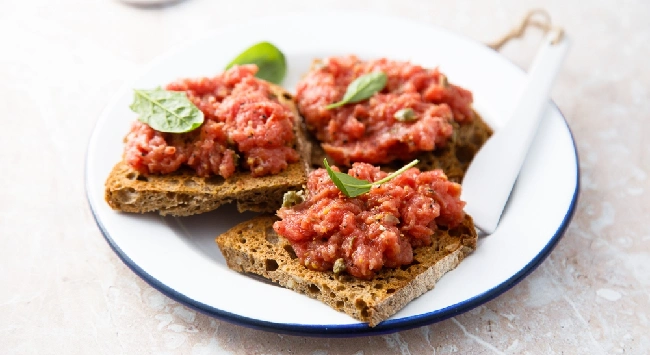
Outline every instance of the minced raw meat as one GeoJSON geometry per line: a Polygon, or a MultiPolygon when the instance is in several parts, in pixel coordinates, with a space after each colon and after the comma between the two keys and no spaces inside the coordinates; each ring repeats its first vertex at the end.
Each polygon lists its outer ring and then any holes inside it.
{"type": "Polygon", "coordinates": [[[203,112],[205,120],[201,126],[195,130],[187,133],[161,133],[138,121],[133,122],[130,132],[125,139],[125,160],[135,169],[144,174],[167,174],[186,166],[193,168],[199,176],[219,175],[227,178],[234,174],[240,164],[239,158],[242,157],[241,165],[250,170],[253,176],[264,176],[281,172],[291,163],[298,161],[299,155],[292,147],[294,140],[294,114],[291,109],[281,104],[271,91],[268,83],[253,76],[258,70],[254,64],[234,67],[212,78],[185,79],[168,84],[166,90],[185,92],[190,100],[203,112]]]}
{"type": "MultiPolygon", "coordinates": [[[[411,168],[387,183],[372,187],[369,192],[354,198],[346,197],[334,184],[325,169],[318,169],[312,172],[308,179],[306,201],[292,207],[280,209],[277,214],[282,219],[274,224],[275,231],[290,241],[299,260],[308,268],[321,271],[332,270],[338,259],[342,259],[348,273],[358,278],[369,279],[383,267],[394,268],[413,262],[413,248],[430,245],[432,236],[440,224],[451,228],[461,223],[464,217],[463,207],[465,203],[460,200],[461,185],[449,181],[441,170],[422,172],[415,168],[411,168]]],[[[364,163],[355,163],[347,173],[352,176],[374,182],[386,177],[387,173],[374,166],[364,163]]]]}
{"type": "Polygon", "coordinates": [[[447,77],[437,69],[427,69],[410,63],[383,59],[363,61],[354,56],[328,58],[316,63],[310,72],[299,82],[296,92],[296,101],[309,129],[314,132],[325,151],[338,165],[349,165],[353,162],[365,162],[375,164],[385,164],[397,159],[404,160],[411,159],[420,152],[433,150],[446,144],[453,132],[453,120],[459,123],[470,122],[473,118],[472,102],[473,98],[471,92],[448,82],[447,77]],[[324,107],[342,99],[349,84],[359,76],[380,70],[388,76],[388,82],[384,89],[367,100],[330,109],[324,107]],[[398,121],[394,116],[400,109],[412,108],[416,120],[409,122],[398,121]]]}

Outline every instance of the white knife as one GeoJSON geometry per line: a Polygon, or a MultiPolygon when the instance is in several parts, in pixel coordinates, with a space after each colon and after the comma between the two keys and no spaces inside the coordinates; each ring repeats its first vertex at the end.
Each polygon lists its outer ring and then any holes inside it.
{"type": "Polygon", "coordinates": [[[527,83],[508,122],[502,127],[498,129],[479,151],[471,163],[463,179],[461,199],[466,201],[465,211],[473,217],[476,227],[486,234],[492,234],[498,226],[503,210],[536,132],[540,121],[546,111],[551,105],[549,98],[550,90],[570,46],[569,40],[565,36],[557,42],[557,35],[549,34],[544,40],[531,66],[527,79],[527,83]]]}

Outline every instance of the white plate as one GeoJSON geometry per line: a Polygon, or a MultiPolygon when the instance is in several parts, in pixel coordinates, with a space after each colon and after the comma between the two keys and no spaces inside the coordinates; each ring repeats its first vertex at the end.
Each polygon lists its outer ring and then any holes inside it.
{"type": "Polygon", "coordinates": [[[387,333],[432,323],[468,310],[497,296],[525,277],[548,255],[563,233],[572,216],[578,193],[578,162],[573,138],[561,112],[552,104],[542,122],[498,229],[493,235],[479,240],[478,249],[454,270],[443,277],[433,290],[416,299],[388,320],[372,328],[303,295],[241,275],[228,269],[214,239],[217,235],[253,215],[237,213],[234,208],[225,207],[211,213],[185,218],[161,217],[154,214],[136,215],[113,212],[103,200],[104,182],[114,164],[121,158],[123,138],[135,116],[128,107],[132,97],[131,88],[152,88],[181,77],[208,76],[217,73],[235,56],[250,45],[262,40],[272,41],[286,54],[289,70],[284,85],[291,92],[314,58],[333,55],[356,54],[364,58],[385,57],[411,61],[429,67],[438,66],[454,82],[474,92],[475,107],[494,128],[502,125],[524,81],[524,73],[497,53],[478,43],[441,29],[400,19],[353,14],[322,15],[298,15],[264,20],[219,32],[172,52],[153,63],[144,74],[122,90],[101,115],[89,144],[87,155],[86,184],[88,199],[97,222],[107,241],[119,256],[136,274],[168,296],[186,305],[213,316],[246,326],[285,333],[336,336],[351,336],[375,333],[387,333]]]}

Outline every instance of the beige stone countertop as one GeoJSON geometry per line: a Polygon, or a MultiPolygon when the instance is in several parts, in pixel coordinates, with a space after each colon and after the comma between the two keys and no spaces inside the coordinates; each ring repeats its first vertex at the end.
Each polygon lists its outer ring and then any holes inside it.
{"type": "MultiPolygon", "coordinates": [[[[346,1],[185,0],[166,7],[135,8],[114,0],[5,0],[0,3],[0,223],[0,354],[9,354],[385,354],[650,354],[650,179],[650,2],[642,0],[614,1],[455,0],[451,1],[380,0],[346,1]],[[573,38],[573,47],[551,95],[573,130],[580,157],[581,193],[572,223],[551,255],[526,279],[497,298],[463,314],[435,324],[388,335],[343,339],[298,337],[248,329],[202,315],[162,295],[134,274],[111,250],[96,225],[86,199],[84,187],[85,150],[95,122],[116,91],[159,54],[203,32],[238,23],[256,16],[284,14],[288,11],[349,10],[400,16],[441,26],[485,43],[509,30],[529,8],[545,7],[573,38]]],[[[533,30],[524,40],[507,44],[504,55],[525,68],[534,55],[540,35],[533,30]]]]}

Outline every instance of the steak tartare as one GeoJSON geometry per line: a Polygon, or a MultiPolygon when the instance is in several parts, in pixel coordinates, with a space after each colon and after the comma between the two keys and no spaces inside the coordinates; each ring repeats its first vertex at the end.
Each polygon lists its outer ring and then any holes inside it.
{"type": "MultiPolygon", "coordinates": [[[[371,188],[369,192],[354,198],[347,197],[336,187],[325,169],[318,169],[312,172],[308,179],[306,200],[292,207],[284,207],[276,213],[282,219],[274,223],[275,231],[290,241],[298,258],[307,268],[322,271],[332,270],[336,273],[344,271],[358,278],[369,279],[383,267],[392,268],[413,263],[413,248],[430,245],[432,236],[439,225],[453,228],[464,220],[463,203],[460,199],[461,186],[448,180],[441,170],[422,172],[413,167],[388,182],[371,188]]],[[[364,163],[355,163],[347,174],[373,183],[389,175],[377,167],[364,163]]]]}
{"type": "Polygon", "coordinates": [[[194,104],[203,112],[205,119],[203,124],[197,129],[187,133],[162,133],[139,121],[133,123],[130,132],[125,139],[124,159],[136,170],[144,174],[165,174],[173,172],[184,166],[194,169],[198,176],[206,177],[214,174],[227,178],[234,174],[239,165],[251,171],[252,175],[256,177],[280,173],[290,164],[299,160],[299,154],[293,149],[295,116],[292,110],[280,102],[271,88],[270,84],[254,76],[258,69],[254,64],[234,67],[212,78],[185,79],[173,82],[166,86],[166,90],[185,92],[190,100],[194,104]]]}
{"type": "Polygon", "coordinates": [[[397,159],[409,160],[420,152],[433,150],[446,144],[453,132],[453,122],[464,123],[473,120],[472,99],[471,92],[448,82],[447,77],[437,69],[427,69],[410,63],[383,59],[363,61],[354,56],[341,57],[331,57],[315,63],[311,71],[299,82],[296,92],[296,102],[309,128],[322,144],[323,149],[337,164],[349,166],[353,162],[364,162],[374,164],[385,164],[397,159]],[[386,87],[367,100],[331,109],[325,107],[342,99],[349,84],[361,76],[376,71],[384,72],[388,78],[386,87]],[[407,111],[408,120],[401,119],[407,111]]]}

